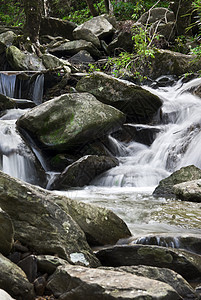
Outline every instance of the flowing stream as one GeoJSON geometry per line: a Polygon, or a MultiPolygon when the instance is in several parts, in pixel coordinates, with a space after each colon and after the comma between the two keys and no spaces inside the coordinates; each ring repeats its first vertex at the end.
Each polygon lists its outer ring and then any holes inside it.
{"type": "MultiPolygon", "coordinates": [[[[152,192],[160,180],[168,176],[174,171],[184,166],[193,164],[201,169],[201,99],[193,95],[189,91],[193,86],[201,85],[201,79],[195,79],[183,85],[182,80],[171,86],[155,89],[144,87],[159,96],[163,102],[162,112],[153,125],[149,125],[148,129],[157,128],[157,133],[154,142],[149,146],[134,141],[127,143],[118,142],[114,137],[110,137],[110,142],[115,150],[120,164],[116,167],[95,178],[91,185],[80,189],[73,189],[64,192],[58,191],[54,192],[64,194],[71,198],[107,207],[111,209],[127,223],[134,236],[140,236],[152,233],[158,233],[201,234],[201,204],[184,202],[172,199],[154,198],[152,192]]],[[[0,169],[13,176],[30,182],[30,173],[33,168],[28,157],[29,150],[25,150],[21,139],[15,128],[15,121],[25,111],[19,110],[10,110],[0,118],[0,169]]],[[[7,80],[4,76],[0,78],[0,93],[13,97],[15,79],[9,75],[7,80]]],[[[37,77],[33,98],[36,105],[41,102],[42,88],[44,77],[37,77]]],[[[139,131],[148,126],[142,124],[138,124],[139,131]]],[[[41,165],[44,159],[40,157],[41,165]]],[[[129,124],[130,128],[136,124],[129,124]]]]}

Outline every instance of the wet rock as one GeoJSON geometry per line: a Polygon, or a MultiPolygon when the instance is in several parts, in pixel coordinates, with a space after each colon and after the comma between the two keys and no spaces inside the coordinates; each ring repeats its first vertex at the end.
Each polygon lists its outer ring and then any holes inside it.
{"type": "Polygon", "coordinates": [[[101,54],[99,50],[90,42],[83,40],[73,40],[75,41],[71,41],[63,43],[59,46],[54,48],[49,49],[49,52],[58,56],[70,56],[74,55],[79,52],[79,51],[84,50],[90,53],[93,57],[98,58],[102,55],[101,54]]]}
{"type": "Polygon", "coordinates": [[[15,101],[9,97],[2,94],[0,94],[0,111],[6,111],[4,110],[15,108],[15,101]]]}
{"type": "Polygon", "coordinates": [[[6,49],[6,57],[11,67],[15,70],[21,71],[22,70],[29,70],[34,71],[45,70],[45,68],[41,60],[37,55],[29,53],[26,53],[20,50],[16,47],[15,46],[11,46],[6,49]]]}
{"type": "Polygon", "coordinates": [[[18,265],[25,273],[30,283],[31,281],[31,283],[36,279],[37,275],[37,261],[36,256],[32,255],[30,255],[19,261],[18,265]]]}
{"type": "Polygon", "coordinates": [[[89,29],[87,28],[83,28],[79,26],[75,29],[74,29],[73,33],[74,39],[79,40],[85,40],[92,43],[95,47],[99,48],[101,47],[99,38],[89,29]]]}
{"type": "Polygon", "coordinates": [[[16,34],[12,31],[6,31],[8,32],[1,33],[0,36],[0,54],[1,54],[5,51],[7,47],[11,46],[16,36],[16,34]]]}
{"type": "Polygon", "coordinates": [[[65,66],[65,71],[69,73],[69,74],[71,73],[70,64],[67,60],[60,59],[53,55],[49,54],[44,54],[42,57],[42,61],[44,65],[46,68],[47,69],[53,69],[58,68],[64,66],[65,66]]]}
{"type": "Polygon", "coordinates": [[[132,245],[133,244],[154,245],[179,249],[182,249],[196,253],[200,255],[201,255],[201,239],[198,235],[188,234],[160,234],[154,235],[150,234],[145,236],[137,237],[138,238],[133,237],[128,240],[128,243],[132,245]]]}
{"type": "Polygon", "coordinates": [[[37,295],[42,296],[43,296],[45,291],[47,280],[47,274],[42,275],[44,276],[39,276],[34,282],[34,288],[37,295]]]}
{"type": "Polygon", "coordinates": [[[15,230],[15,238],[39,254],[56,254],[60,257],[65,259],[72,263],[82,263],[89,266],[95,266],[99,264],[87,243],[83,232],[74,220],[55,203],[48,198],[49,193],[47,194],[45,190],[35,187],[13,178],[0,171],[0,206],[11,216],[15,230]]]}
{"type": "Polygon", "coordinates": [[[171,286],[182,298],[183,299],[192,299],[196,300],[197,298],[196,294],[194,290],[190,285],[182,276],[171,270],[166,268],[160,268],[148,266],[140,265],[138,266],[125,266],[113,268],[106,268],[106,267],[103,269],[108,269],[121,272],[125,272],[133,274],[137,276],[140,276],[159,281],[163,282],[171,286]]]}
{"type": "Polygon", "coordinates": [[[110,54],[115,54],[115,51],[118,51],[120,48],[120,51],[132,52],[134,44],[132,37],[132,33],[130,32],[124,31],[126,32],[120,32],[116,38],[108,45],[108,50],[110,54]]]}
{"type": "Polygon", "coordinates": [[[8,255],[13,246],[14,240],[14,230],[13,226],[12,221],[8,214],[6,213],[0,208],[0,253],[2,253],[4,255],[8,255]]]}
{"type": "Polygon", "coordinates": [[[8,293],[1,289],[0,290],[0,299],[3,300],[15,300],[15,299],[11,297],[8,293]]]}
{"type": "Polygon", "coordinates": [[[173,190],[173,186],[180,183],[198,179],[201,179],[201,170],[193,165],[190,166],[184,167],[181,168],[181,169],[174,172],[168,177],[160,181],[158,186],[155,189],[153,193],[154,196],[161,196],[174,197],[175,195],[175,191],[173,190]]]}
{"type": "Polygon", "coordinates": [[[117,272],[112,270],[90,269],[82,267],[68,266],[59,266],[56,271],[49,279],[46,287],[51,290],[55,296],[62,300],[69,299],[69,298],[78,300],[91,299],[103,300],[110,299],[143,299],[147,298],[151,300],[161,299],[181,299],[181,298],[174,289],[165,283],[138,276],[124,272],[117,272]]]}
{"type": "Polygon", "coordinates": [[[128,124],[124,124],[121,129],[112,134],[112,136],[123,142],[128,142],[133,141],[147,145],[151,145],[155,139],[156,135],[160,132],[160,127],[156,126],[142,125],[128,124]]]}
{"type": "Polygon", "coordinates": [[[199,202],[200,204],[201,200],[201,180],[192,180],[194,181],[189,181],[174,185],[173,187],[173,191],[177,198],[178,198],[184,201],[199,202]]]}
{"type": "Polygon", "coordinates": [[[90,184],[91,181],[97,176],[107,170],[118,165],[118,159],[105,156],[88,155],[81,158],[66,168],[54,181],[49,188],[50,189],[61,190],[65,190],[69,188],[70,187],[82,187],[82,186],[90,184]]]}
{"type": "Polygon", "coordinates": [[[57,36],[61,36],[68,39],[73,40],[73,30],[78,26],[74,23],[69,21],[51,17],[42,17],[40,29],[40,35],[49,35],[57,37],[57,36]]]}
{"type": "Polygon", "coordinates": [[[37,261],[38,271],[41,273],[53,274],[57,267],[61,265],[63,265],[70,264],[67,261],[58,257],[49,255],[38,255],[37,257],[37,261]]]}
{"type": "Polygon", "coordinates": [[[89,63],[93,63],[95,61],[88,51],[84,50],[79,51],[77,54],[74,55],[70,58],[69,59],[70,62],[77,64],[89,63]]]}
{"type": "Polygon", "coordinates": [[[88,76],[82,78],[78,83],[76,89],[81,92],[88,92],[94,95],[99,100],[105,103],[115,107],[122,111],[127,115],[127,119],[131,121],[146,122],[150,121],[157,112],[162,104],[161,100],[156,96],[147,91],[139,86],[127,81],[121,80],[105,74],[101,72],[95,72],[88,76]]]}
{"type": "Polygon", "coordinates": [[[115,267],[120,266],[124,266],[141,265],[143,261],[143,265],[170,269],[178,273],[182,276],[187,280],[193,279],[197,278],[201,276],[201,256],[184,250],[179,250],[157,246],[137,245],[133,245],[131,246],[116,246],[112,247],[102,250],[98,251],[96,255],[103,265],[108,266],[113,266],[115,267]]]}
{"type": "Polygon", "coordinates": [[[0,288],[4,290],[8,293],[13,297],[19,300],[31,300],[35,299],[34,289],[32,284],[28,281],[24,272],[16,265],[6,258],[1,254],[0,255],[0,288]]]}
{"type": "Polygon", "coordinates": [[[100,39],[103,39],[110,36],[114,34],[115,29],[112,25],[107,19],[104,15],[102,15],[93,18],[78,26],[75,31],[79,31],[87,29],[88,30],[89,30],[96,36],[100,39]]]}
{"type": "Polygon", "coordinates": [[[119,111],[110,106],[104,104],[98,101],[94,96],[87,93],[74,93],[70,94],[65,94],[42,104],[38,107],[36,107],[23,115],[17,122],[18,127],[22,128],[31,134],[35,138],[47,149],[53,149],[61,151],[65,150],[68,151],[82,147],[88,143],[116,130],[121,126],[125,119],[124,115],[119,111]]]}

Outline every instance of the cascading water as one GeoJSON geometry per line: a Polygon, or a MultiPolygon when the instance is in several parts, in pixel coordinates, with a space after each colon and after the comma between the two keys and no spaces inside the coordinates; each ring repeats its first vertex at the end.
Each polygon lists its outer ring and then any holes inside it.
{"type": "Polygon", "coordinates": [[[0,94],[3,94],[9,97],[14,97],[15,86],[16,80],[16,75],[9,75],[9,76],[3,73],[0,73],[0,94]]]}
{"type": "Polygon", "coordinates": [[[124,150],[118,152],[120,165],[104,173],[93,181],[93,185],[106,186],[143,187],[144,186],[156,186],[160,180],[167,176],[172,172],[184,166],[193,164],[201,169],[201,157],[199,149],[201,148],[201,99],[186,91],[195,85],[201,84],[201,79],[195,79],[189,83],[182,85],[181,81],[172,87],[162,88],[156,90],[146,87],[149,91],[156,94],[163,100],[162,115],[159,126],[160,130],[151,146],[150,147],[133,141],[128,144],[125,152],[125,144],[114,141],[119,144],[116,148],[124,150]]]}
{"type": "Polygon", "coordinates": [[[34,84],[33,92],[32,97],[33,102],[37,105],[41,104],[42,103],[43,95],[44,79],[44,74],[38,74],[36,78],[34,84]]]}

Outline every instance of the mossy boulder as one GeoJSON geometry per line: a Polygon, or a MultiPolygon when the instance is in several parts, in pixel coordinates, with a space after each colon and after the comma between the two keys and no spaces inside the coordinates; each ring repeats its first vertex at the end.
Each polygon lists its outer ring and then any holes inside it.
{"type": "Polygon", "coordinates": [[[161,100],[155,95],[146,90],[139,86],[127,81],[118,79],[106,74],[99,72],[95,72],[88,76],[82,78],[77,84],[76,89],[81,92],[88,92],[94,95],[99,100],[104,103],[108,104],[115,107],[123,112],[127,115],[127,120],[130,121],[142,122],[144,123],[150,121],[160,108],[162,104],[161,100]]]}
{"type": "Polygon", "coordinates": [[[0,208],[0,253],[2,253],[4,255],[8,255],[11,250],[13,246],[14,240],[14,229],[12,221],[8,214],[5,212],[0,208]]]}
{"type": "Polygon", "coordinates": [[[9,97],[2,94],[0,94],[0,111],[3,111],[9,109],[15,108],[15,101],[9,97]]]}
{"type": "Polygon", "coordinates": [[[201,61],[194,55],[188,55],[177,52],[174,52],[169,50],[157,49],[155,52],[154,57],[155,58],[151,60],[151,64],[149,68],[150,69],[143,70],[145,74],[150,76],[153,80],[163,75],[173,75],[180,76],[186,73],[199,71],[201,68],[201,61]]]}
{"type": "Polygon", "coordinates": [[[22,269],[1,254],[0,255],[0,288],[4,290],[10,294],[10,295],[16,299],[21,300],[34,300],[35,296],[33,284],[30,283],[27,278],[24,272],[22,269]]]}
{"type": "Polygon", "coordinates": [[[183,250],[150,245],[129,245],[127,246],[116,246],[108,248],[98,251],[96,255],[101,262],[105,266],[114,266],[112,267],[124,266],[141,265],[143,262],[143,265],[170,269],[178,273],[186,279],[186,280],[198,278],[201,276],[201,257],[200,255],[183,250]]]}
{"type": "Polygon", "coordinates": [[[0,54],[1,54],[5,51],[7,47],[11,46],[16,36],[16,34],[12,31],[6,31],[8,32],[1,33],[0,36],[0,54]]]}
{"type": "Polygon", "coordinates": [[[189,165],[191,166],[183,167],[179,170],[178,170],[173,173],[168,177],[160,181],[158,186],[155,189],[153,193],[154,196],[159,196],[174,197],[175,195],[175,191],[173,190],[173,186],[180,183],[198,179],[201,179],[201,170],[193,165],[189,165]]]}
{"type": "Polygon", "coordinates": [[[69,151],[73,149],[78,149],[84,145],[116,130],[122,125],[125,120],[124,114],[118,110],[112,107],[99,102],[93,95],[86,93],[74,93],[70,94],[65,94],[44,103],[39,106],[32,109],[19,118],[17,122],[17,126],[27,131],[46,149],[53,149],[61,151],[65,150],[69,151]]]}
{"type": "Polygon", "coordinates": [[[51,200],[51,193],[39,188],[40,187],[33,186],[0,172],[0,207],[10,215],[15,229],[15,239],[19,241],[37,254],[47,254],[56,255],[72,263],[82,263],[88,266],[96,266],[100,264],[93,254],[86,240],[84,233],[70,215],[65,212],[62,208],[51,200]]]}
{"type": "Polygon", "coordinates": [[[13,70],[17,71],[26,70],[37,71],[41,70],[45,70],[45,68],[41,60],[36,54],[26,53],[14,46],[11,46],[6,49],[6,58],[13,70]]]}

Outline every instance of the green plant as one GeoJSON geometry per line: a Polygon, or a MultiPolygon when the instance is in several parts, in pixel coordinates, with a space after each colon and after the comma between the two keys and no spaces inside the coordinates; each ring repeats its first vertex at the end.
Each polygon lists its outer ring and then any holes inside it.
{"type": "Polygon", "coordinates": [[[10,0],[6,1],[0,0],[0,8],[1,6],[0,15],[0,19],[3,24],[10,26],[20,26],[24,24],[25,20],[25,16],[23,6],[21,2],[22,1],[18,1],[10,0]]]}

